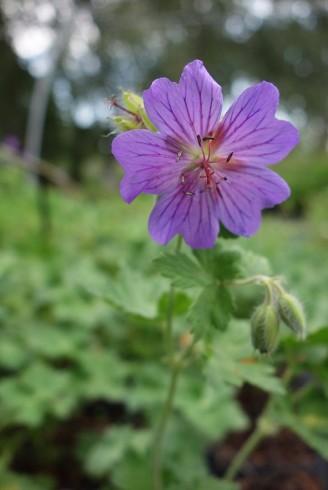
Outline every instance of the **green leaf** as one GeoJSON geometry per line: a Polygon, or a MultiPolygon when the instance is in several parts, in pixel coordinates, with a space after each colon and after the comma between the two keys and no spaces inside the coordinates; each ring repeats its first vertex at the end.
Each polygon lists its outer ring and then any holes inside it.
{"type": "Polygon", "coordinates": [[[249,325],[247,323],[234,321],[225,332],[217,332],[213,341],[213,347],[214,355],[209,361],[206,367],[205,374],[217,388],[217,391],[221,389],[222,383],[227,383],[239,387],[246,382],[254,385],[266,391],[279,394],[283,394],[285,391],[281,380],[275,376],[275,367],[269,363],[262,357],[254,357],[250,339],[249,325]]]}
{"type": "Polygon", "coordinates": [[[114,353],[104,349],[99,348],[97,349],[83,350],[77,360],[81,367],[84,376],[82,382],[84,396],[90,399],[103,399],[113,401],[122,401],[127,395],[126,382],[129,371],[127,362],[120,358],[114,353]]]}
{"type": "Polygon", "coordinates": [[[166,284],[162,278],[147,277],[138,272],[126,268],[120,271],[117,277],[108,284],[105,293],[105,298],[111,303],[123,311],[146,318],[157,318],[157,302],[167,288],[166,284]]]}
{"type": "Polygon", "coordinates": [[[3,381],[0,385],[0,402],[1,410],[5,418],[13,422],[32,427],[35,427],[41,424],[47,414],[51,414],[58,418],[62,418],[68,415],[76,405],[78,400],[77,385],[75,376],[71,373],[52,368],[41,362],[35,361],[30,367],[26,368],[18,378],[9,378],[3,381]]]}
{"type": "Polygon", "coordinates": [[[234,398],[234,390],[229,386],[223,384],[219,391],[211,384],[206,383],[206,379],[194,376],[180,380],[175,406],[190,425],[209,440],[216,440],[221,439],[231,430],[241,430],[247,428],[247,419],[234,398]]]}
{"type": "Polygon", "coordinates": [[[328,459],[328,443],[327,445],[328,435],[327,406],[327,397],[318,394],[316,387],[308,393],[307,400],[302,399],[301,404],[296,408],[292,403],[292,397],[285,397],[276,404],[272,409],[271,416],[275,418],[280,425],[287,427],[293,431],[311,447],[325,458],[328,459]]]}
{"type": "Polygon", "coordinates": [[[242,273],[243,277],[247,277],[260,274],[268,275],[272,275],[272,269],[269,261],[266,257],[256,254],[251,251],[240,249],[242,250],[241,255],[241,263],[242,273]]]}
{"type": "Polygon", "coordinates": [[[193,260],[183,253],[167,253],[154,260],[155,265],[164,277],[171,279],[174,286],[185,288],[208,286],[208,285],[212,284],[213,280],[209,274],[193,260]]]}
{"type": "MultiPolygon", "coordinates": [[[[173,316],[180,316],[186,314],[191,304],[191,298],[181,291],[174,291],[173,311],[172,312],[173,316]]],[[[168,307],[170,299],[170,294],[167,292],[161,296],[158,306],[159,313],[162,317],[167,315],[168,307]]]]}
{"type": "Polygon", "coordinates": [[[131,452],[141,458],[148,449],[152,440],[151,434],[149,430],[134,430],[132,427],[126,426],[117,427],[113,426],[107,430],[85,451],[84,456],[85,466],[88,474],[99,477],[107,475],[116,465],[126,458],[126,455],[131,452]]]}
{"type": "Polygon", "coordinates": [[[200,337],[208,336],[212,328],[222,330],[226,328],[230,320],[234,307],[232,297],[229,290],[223,286],[213,286],[204,288],[198,296],[192,305],[189,313],[188,318],[191,323],[193,332],[200,337]]]}
{"type": "Polygon", "coordinates": [[[151,465],[152,457],[141,457],[135,454],[128,454],[120,463],[115,465],[111,474],[111,476],[113,483],[123,490],[154,490],[153,482],[151,477],[152,473],[151,465]]]}
{"type": "Polygon", "coordinates": [[[198,261],[209,274],[216,280],[230,280],[241,276],[241,267],[240,263],[241,259],[241,253],[239,249],[225,250],[221,245],[217,244],[214,248],[203,250],[193,250],[193,253],[198,261]]]}

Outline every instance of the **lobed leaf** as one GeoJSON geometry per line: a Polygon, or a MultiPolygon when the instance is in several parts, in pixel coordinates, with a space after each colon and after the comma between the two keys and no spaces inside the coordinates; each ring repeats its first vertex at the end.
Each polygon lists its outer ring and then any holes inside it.
{"type": "Polygon", "coordinates": [[[154,263],[164,277],[171,279],[174,286],[183,288],[204,287],[211,285],[213,281],[212,277],[201,267],[195,261],[185,254],[181,253],[167,253],[154,260],[154,263]]]}
{"type": "Polygon", "coordinates": [[[230,320],[234,308],[231,293],[225,286],[213,286],[204,288],[197,297],[190,309],[188,317],[192,327],[193,332],[199,337],[203,337],[209,334],[212,328],[222,330],[226,328],[230,320]]]}

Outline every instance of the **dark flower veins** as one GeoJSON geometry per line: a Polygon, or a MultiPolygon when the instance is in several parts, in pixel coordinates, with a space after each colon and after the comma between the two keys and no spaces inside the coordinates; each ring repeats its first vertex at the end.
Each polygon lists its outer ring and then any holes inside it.
{"type": "Polygon", "coordinates": [[[178,83],[162,78],[154,81],[150,88],[144,92],[144,102],[148,117],[160,132],[156,133],[146,130],[132,130],[117,136],[113,141],[112,152],[124,169],[125,175],[121,183],[121,193],[124,200],[129,203],[140,193],[154,194],[160,196],[149,218],[149,231],[152,238],[161,244],[165,244],[177,233],[182,234],[186,242],[193,248],[209,248],[213,246],[219,231],[219,222],[236,235],[250,236],[256,232],[260,225],[262,209],[274,206],[287,199],[290,193],[288,186],[277,174],[266,168],[267,165],[279,162],[292,150],[299,140],[298,132],[291,123],[274,118],[280,96],[275,86],[267,82],[262,82],[247,89],[235,101],[221,120],[222,95],[220,86],[213,80],[200,61],[196,60],[186,66],[178,83]]]}

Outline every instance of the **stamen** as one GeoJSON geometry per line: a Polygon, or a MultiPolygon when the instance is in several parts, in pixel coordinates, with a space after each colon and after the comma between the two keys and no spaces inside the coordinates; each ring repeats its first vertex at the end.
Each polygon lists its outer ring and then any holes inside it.
{"type": "Polygon", "coordinates": [[[213,141],[216,139],[213,137],[205,137],[201,139],[205,142],[208,141],[213,141]]]}
{"type": "Polygon", "coordinates": [[[196,194],[194,192],[188,191],[183,191],[185,195],[189,196],[193,196],[196,194]]]}
{"type": "Polygon", "coordinates": [[[216,184],[219,184],[223,181],[227,181],[228,180],[227,177],[221,177],[217,182],[216,180],[216,184]]]}
{"type": "Polygon", "coordinates": [[[202,147],[201,140],[202,142],[200,135],[197,135],[197,138],[198,144],[201,148],[202,147]]]}
{"type": "Polygon", "coordinates": [[[233,155],[233,152],[231,152],[228,156],[226,162],[226,163],[230,163],[229,162],[231,159],[233,155]]]}
{"type": "Polygon", "coordinates": [[[177,153],[176,162],[177,164],[181,158],[183,154],[183,151],[181,150],[177,153]]]}

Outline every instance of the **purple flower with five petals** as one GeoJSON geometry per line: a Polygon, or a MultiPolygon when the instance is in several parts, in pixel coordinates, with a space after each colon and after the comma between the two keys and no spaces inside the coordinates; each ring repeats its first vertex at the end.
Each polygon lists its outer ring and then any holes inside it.
{"type": "Polygon", "coordinates": [[[289,197],[290,191],[284,180],[266,167],[283,159],[299,141],[298,131],[291,123],[274,118],[279,98],[278,88],[267,82],[262,82],[244,90],[221,120],[222,100],[221,87],[212,79],[200,60],[196,60],[185,67],[178,84],[163,77],[154,81],[149,89],[143,93],[145,107],[148,117],[160,132],[156,133],[146,129],[135,129],[119,135],[113,141],[112,152],[126,172],[120,188],[123,199],[130,204],[140,193],[154,194],[160,196],[149,218],[149,234],[155,240],[164,246],[175,234],[181,234],[192,248],[209,248],[214,246],[219,230],[219,222],[236,235],[250,236],[258,230],[261,220],[261,209],[275,206],[289,197]]]}

